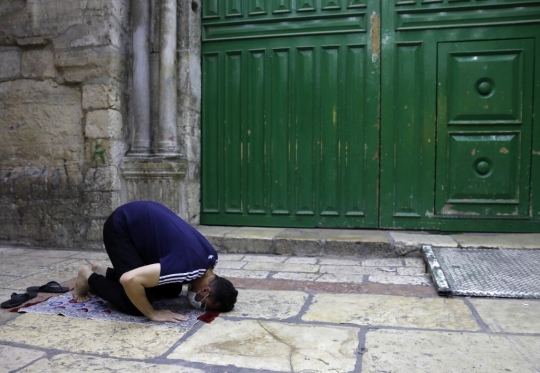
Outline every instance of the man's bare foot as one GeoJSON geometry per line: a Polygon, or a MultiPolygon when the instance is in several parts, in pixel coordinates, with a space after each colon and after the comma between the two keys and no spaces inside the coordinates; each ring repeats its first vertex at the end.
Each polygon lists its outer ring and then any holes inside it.
{"type": "Polygon", "coordinates": [[[103,276],[106,276],[107,266],[97,262],[92,264],[92,268],[91,269],[93,272],[103,276]]]}
{"type": "Polygon", "coordinates": [[[81,266],[79,270],[74,289],[72,292],[73,298],[77,303],[85,302],[91,298],[90,287],[88,283],[88,279],[92,273],[93,273],[91,269],[85,266],[81,266]]]}

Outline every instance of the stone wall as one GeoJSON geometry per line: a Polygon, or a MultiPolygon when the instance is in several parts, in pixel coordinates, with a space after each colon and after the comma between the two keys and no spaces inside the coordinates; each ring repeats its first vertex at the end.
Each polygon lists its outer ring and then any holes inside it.
{"type": "Polygon", "coordinates": [[[173,157],[160,155],[158,148],[160,44],[160,0],[148,0],[150,12],[150,35],[151,149],[148,155],[130,156],[130,148],[135,136],[133,93],[132,0],[1,0],[0,5],[0,149],[0,242],[37,246],[102,249],[101,230],[106,217],[119,205],[131,200],[154,200],[164,203],[193,225],[199,223],[200,113],[200,0],[178,0],[177,43],[177,132],[178,150],[173,157]]]}
{"type": "Polygon", "coordinates": [[[121,184],[118,167],[127,149],[127,73],[129,53],[129,0],[3,0],[0,4],[0,132],[0,240],[20,244],[57,247],[101,248],[101,227],[104,219],[121,201],[121,184]]]}

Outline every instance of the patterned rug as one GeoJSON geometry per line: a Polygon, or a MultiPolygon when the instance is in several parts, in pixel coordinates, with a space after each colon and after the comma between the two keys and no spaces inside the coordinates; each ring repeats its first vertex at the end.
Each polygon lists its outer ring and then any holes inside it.
{"type": "Polygon", "coordinates": [[[178,323],[153,322],[142,316],[134,316],[122,313],[114,308],[111,304],[98,297],[93,298],[86,302],[82,303],[77,303],[73,300],[71,292],[52,297],[38,304],[28,307],[19,309],[18,313],[31,313],[61,315],[69,317],[120,322],[134,323],[148,325],[160,325],[189,330],[200,320],[207,322],[211,322],[216,315],[209,315],[214,317],[207,317],[210,312],[206,312],[192,308],[186,297],[180,297],[169,299],[164,299],[153,304],[154,308],[158,310],[166,309],[189,317],[188,320],[178,323]]]}

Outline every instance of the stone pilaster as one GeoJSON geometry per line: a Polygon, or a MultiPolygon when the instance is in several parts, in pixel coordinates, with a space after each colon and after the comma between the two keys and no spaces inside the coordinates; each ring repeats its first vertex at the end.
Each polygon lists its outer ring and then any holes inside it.
{"type": "Polygon", "coordinates": [[[160,100],[159,109],[159,132],[158,153],[164,155],[174,155],[178,154],[178,144],[176,124],[177,110],[177,86],[176,63],[177,39],[176,31],[177,29],[177,0],[162,0],[161,7],[160,48],[160,60],[159,93],[160,100]]]}
{"type": "Polygon", "coordinates": [[[134,136],[131,146],[130,155],[136,156],[149,154],[151,146],[150,139],[150,130],[151,126],[150,115],[150,51],[149,47],[150,27],[150,9],[148,0],[132,0],[132,24],[133,56],[133,83],[132,106],[134,130],[134,136]]]}

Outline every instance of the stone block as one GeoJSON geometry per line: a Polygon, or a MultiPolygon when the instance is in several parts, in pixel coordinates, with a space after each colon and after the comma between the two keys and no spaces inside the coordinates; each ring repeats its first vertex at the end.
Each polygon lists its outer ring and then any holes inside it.
{"type": "Polygon", "coordinates": [[[55,55],[55,64],[58,70],[67,82],[80,83],[94,78],[103,77],[110,77],[118,81],[123,81],[125,72],[125,57],[123,52],[113,47],[97,47],[77,50],[58,51],[55,55]]]}
{"type": "Polygon", "coordinates": [[[500,234],[496,233],[490,234],[469,233],[465,234],[458,234],[453,236],[461,248],[493,248],[504,249],[502,248],[511,249],[536,249],[540,248],[540,234],[500,234]]]}
{"type": "Polygon", "coordinates": [[[21,74],[21,50],[18,48],[10,48],[4,49],[3,47],[0,51],[0,79],[13,79],[19,77],[21,74]]]}
{"type": "Polygon", "coordinates": [[[93,167],[110,166],[118,165],[124,157],[127,150],[127,146],[124,142],[119,140],[99,139],[86,139],[85,144],[85,162],[93,167]]]}
{"type": "Polygon", "coordinates": [[[28,50],[23,52],[22,57],[21,68],[23,77],[28,78],[54,78],[56,74],[54,64],[54,52],[51,50],[28,50]]]}
{"type": "Polygon", "coordinates": [[[387,274],[369,275],[368,281],[374,283],[386,284],[407,285],[413,285],[432,286],[431,279],[429,275],[424,275],[406,276],[387,274]]]}
{"type": "Polygon", "coordinates": [[[282,255],[320,255],[323,250],[323,245],[324,241],[320,235],[320,230],[314,229],[285,229],[275,237],[275,253],[282,255]]]}
{"type": "Polygon", "coordinates": [[[195,228],[217,249],[222,249],[223,243],[223,238],[225,234],[230,232],[238,228],[234,227],[228,227],[206,226],[196,226],[195,228]]]}
{"type": "Polygon", "coordinates": [[[39,36],[37,37],[29,37],[17,38],[16,41],[19,46],[26,47],[44,47],[50,42],[47,38],[39,36]]]}
{"type": "Polygon", "coordinates": [[[55,349],[61,346],[66,351],[79,354],[106,355],[110,357],[115,357],[144,360],[157,358],[169,351],[186,332],[182,329],[156,325],[143,325],[131,323],[124,323],[106,322],[95,320],[71,318],[61,318],[56,316],[33,314],[25,314],[2,326],[1,341],[12,342],[47,349],[55,349]],[[76,330],[76,333],[58,333],[59,330],[76,330]],[[138,341],[134,346],[133,341],[138,341]]]}
{"type": "Polygon", "coordinates": [[[22,9],[26,6],[26,1],[24,0],[12,0],[8,1],[4,1],[0,2],[0,17],[8,14],[13,13],[22,9]]]}
{"type": "Polygon", "coordinates": [[[312,304],[302,318],[303,321],[312,322],[323,322],[337,324],[352,324],[374,326],[382,326],[408,328],[480,331],[480,329],[471,311],[462,299],[430,298],[422,299],[411,297],[360,294],[350,294],[345,297],[341,294],[316,294],[313,299],[312,304]],[[347,310],[347,312],[338,312],[334,310],[347,310]]]}
{"type": "Polygon", "coordinates": [[[274,228],[255,228],[248,227],[244,228],[240,228],[224,235],[223,241],[223,245],[227,252],[232,253],[249,253],[272,254],[274,251],[273,238],[280,233],[284,229],[274,228]]]}
{"type": "Polygon", "coordinates": [[[457,243],[453,239],[451,236],[441,235],[421,234],[417,233],[397,232],[388,232],[393,239],[398,252],[404,248],[413,248],[420,249],[424,245],[430,245],[436,247],[457,247],[457,243]]]}
{"type": "Polygon", "coordinates": [[[82,114],[80,89],[59,85],[49,80],[39,81],[27,79],[22,79],[0,83],[0,128],[5,129],[0,139],[0,146],[4,159],[23,160],[25,165],[33,161],[37,164],[51,163],[51,160],[74,162],[79,162],[82,158],[84,146],[81,134],[81,128],[82,114]]]}
{"type": "Polygon", "coordinates": [[[83,99],[82,104],[84,109],[88,110],[89,109],[93,110],[98,109],[109,109],[120,110],[121,106],[121,93],[118,87],[114,85],[96,84],[83,85],[83,99]]]}
{"type": "Polygon", "coordinates": [[[107,219],[93,219],[90,224],[90,226],[88,230],[86,238],[88,241],[99,242],[103,242],[103,227],[106,220],[107,219]]]}
{"type": "Polygon", "coordinates": [[[227,278],[239,278],[262,279],[266,279],[270,273],[267,271],[250,271],[246,270],[228,269],[216,267],[215,273],[221,276],[227,278]]]}
{"type": "Polygon", "coordinates": [[[116,191],[120,190],[120,174],[117,167],[113,166],[107,166],[103,167],[95,167],[87,169],[85,174],[84,183],[85,190],[90,191],[116,191]]]}
{"type": "Polygon", "coordinates": [[[357,230],[344,230],[335,229],[331,230],[323,230],[321,234],[326,242],[323,246],[325,255],[343,255],[360,257],[379,256],[387,256],[392,254],[392,247],[386,234],[381,231],[357,230]]]}
{"type": "MultiPolygon", "coordinates": [[[[58,50],[73,48],[90,47],[94,47],[111,45],[119,48],[123,46],[124,34],[122,29],[108,19],[99,18],[95,18],[92,23],[85,23],[75,24],[68,28],[60,34],[53,38],[54,48],[58,50]]],[[[103,7],[103,1],[99,1],[98,7],[103,7]]]]}
{"type": "Polygon", "coordinates": [[[536,299],[521,299],[473,298],[469,300],[481,318],[491,330],[496,333],[505,333],[540,334],[540,318],[537,316],[540,315],[540,300],[536,299]]]}
{"type": "Polygon", "coordinates": [[[0,358],[2,362],[2,369],[6,371],[10,371],[17,370],[32,362],[41,358],[45,355],[45,352],[32,349],[0,345],[0,358]]]}
{"type": "Polygon", "coordinates": [[[217,364],[224,367],[220,371],[237,371],[246,369],[251,371],[310,372],[350,372],[354,370],[357,359],[358,338],[359,328],[339,326],[305,325],[296,325],[288,323],[268,322],[256,320],[248,320],[234,321],[217,318],[213,323],[204,325],[199,332],[192,335],[172,352],[167,358],[172,359],[179,359],[206,364],[217,364]],[[249,343],[239,343],[239,341],[249,341],[249,343]],[[209,334],[213,338],[206,338],[209,334]]]}
{"type": "Polygon", "coordinates": [[[279,263],[257,262],[248,262],[244,267],[245,270],[260,271],[291,272],[298,273],[304,272],[311,273],[316,273],[319,269],[319,265],[303,264],[295,264],[279,263]]]}
{"type": "Polygon", "coordinates": [[[24,373],[50,372],[61,373],[71,373],[75,371],[84,372],[84,370],[91,371],[100,370],[114,372],[149,372],[172,373],[176,372],[189,373],[206,373],[203,370],[192,368],[177,363],[171,365],[147,363],[140,361],[132,361],[119,359],[80,355],[62,354],[38,360],[24,369],[24,373]]]}
{"type": "Polygon", "coordinates": [[[226,314],[231,317],[282,320],[298,316],[308,297],[307,293],[295,291],[284,291],[243,289],[238,295],[237,303],[232,311],[226,314]]]}
{"type": "Polygon", "coordinates": [[[86,116],[85,137],[87,138],[102,139],[117,139],[121,137],[123,125],[123,120],[122,115],[119,111],[113,110],[95,110],[97,111],[88,112],[86,116]]]}
{"type": "Polygon", "coordinates": [[[107,192],[101,192],[88,192],[83,195],[82,213],[86,216],[99,217],[104,218],[108,217],[117,207],[121,205],[120,193],[115,191],[107,192]]]}
{"type": "Polygon", "coordinates": [[[514,335],[497,335],[486,333],[473,333],[438,331],[406,330],[386,330],[371,330],[366,334],[365,351],[362,362],[362,372],[367,373],[392,372],[397,373],[420,372],[487,372],[494,373],[517,372],[536,372],[540,363],[539,353],[540,347],[540,338],[514,335]]]}

